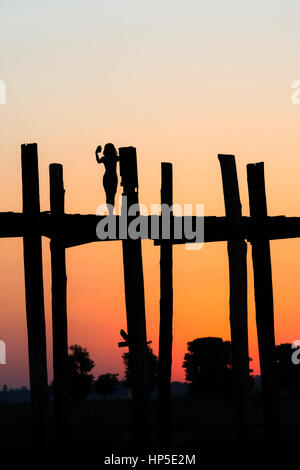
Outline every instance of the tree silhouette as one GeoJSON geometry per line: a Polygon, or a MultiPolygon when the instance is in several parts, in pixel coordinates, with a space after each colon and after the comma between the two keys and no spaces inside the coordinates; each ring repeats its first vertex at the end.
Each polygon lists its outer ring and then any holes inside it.
{"type": "MultiPolygon", "coordinates": [[[[230,341],[224,341],[220,338],[212,337],[199,338],[187,343],[188,345],[188,353],[185,354],[183,365],[186,380],[190,385],[190,389],[191,393],[197,396],[204,395],[210,395],[224,398],[231,397],[232,393],[232,350],[230,341]]],[[[250,375],[250,387],[253,382],[253,377],[250,375]]]]}
{"type": "MultiPolygon", "coordinates": [[[[149,371],[149,384],[151,393],[155,388],[157,384],[158,376],[158,358],[153,352],[152,348],[151,348],[148,343],[147,347],[148,351],[149,371]]],[[[126,387],[132,389],[132,360],[129,352],[122,354],[122,357],[125,368],[125,373],[123,383],[126,387]]]]}
{"type": "Polygon", "coordinates": [[[102,395],[105,400],[107,396],[112,395],[115,391],[119,384],[118,375],[120,374],[115,374],[107,373],[99,376],[97,380],[95,381],[94,386],[96,392],[102,395]]]}
{"type": "Polygon", "coordinates": [[[292,344],[288,343],[284,343],[276,346],[276,358],[277,374],[280,388],[288,392],[295,391],[300,392],[300,364],[294,364],[292,360],[292,355],[296,350],[292,348],[292,344]]]}
{"type": "Polygon", "coordinates": [[[84,399],[90,391],[93,383],[94,377],[93,375],[89,373],[94,367],[94,361],[90,359],[88,350],[80,346],[75,344],[70,347],[71,353],[68,357],[69,384],[70,388],[70,394],[72,399],[76,401],[84,399]]]}

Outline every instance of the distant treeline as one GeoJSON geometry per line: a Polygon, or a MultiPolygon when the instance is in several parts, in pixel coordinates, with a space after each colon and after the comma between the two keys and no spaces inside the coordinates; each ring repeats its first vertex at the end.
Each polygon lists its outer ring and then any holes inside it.
{"type": "MultiPolygon", "coordinates": [[[[187,349],[182,366],[185,371],[186,383],[172,382],[171,387],[172,396],[184,397],[188,395],[196,399],[201,397],[206,398],[213,397],[223,399],[232,399],[233,390],[232,369],[232,343],[216,337],[199,338],[187,343],[187,349]]],[[[118,379],[119,374],[107,372],[96,378],[92,373],[95,363],[90,357],[88,350],[78,345],[71,345],[68,359],[69,381],[70,396],[73,401],[105,399],[108,397],[112,399],[131,399],[132,375],[132,362],[128,351],[122,355],[125,368],[125,372],[123,380],[118,379]]],[[[276,346],[276,365],[278,380],[282,394],[292,394],[300,396],[300,359],[298,359],[299,350],[295,350],[293,344],[287,343],[276,346]]],[[[5,384],[0,394],[0,402],[26,402],[30,400],[30,390],[24,386],[18,389],[9,389],[5,384]]],[[[149,381],[152,399],[157,397],[158,374],[158,359],[148,344],[149,376],[149,381]]],[[[249,386],[252,391],[260,390],[261,386],[260,376],[253,376],[253,370],[249,367],[249,386]]],[[[53,389],[56,390],[54,381],[49,387],[49,398],[53,399],[53,389]]],[[[252,360],[249,357],[249,366],[252,360]]]]}
{"type": "Polygon", "coordinates": [[[0,402],[29,402],[30,400],[30,391],[25,385],[20,388],[13,389],[13,388],[8,389],[8,388],[5,384],[0,392],[0,402]]]}
{"type": "MultiPolygon", "coordinates": [[[[16,389],[12,388],[8,389],[5,384],[0,392],[0,402],[9,402],[13,403],[22,402],[30,402],[30,390],[25,386],[16,389]]],[[[188,391],[189,387],[187,383],[179,382],[171,382],[171,392],[174,397],[185,397],[188,391]]],[[[131,393],[129,389],[124,385],[120,382],[112,395],[110,395],[110,399],[131,399],[131,393]]],[[[87,395],[86,400],[96,400],[103,399],[103,396],[96,392],[93,386],[91,392],[87,395]]],[[[157,389],[156,387],[152,393],[152,398],[156,398],[157,394],[157,389]]],[[[49,390],[49,394],[51,400],[52,398],[52,388],[50,385],[49,390]]]]}

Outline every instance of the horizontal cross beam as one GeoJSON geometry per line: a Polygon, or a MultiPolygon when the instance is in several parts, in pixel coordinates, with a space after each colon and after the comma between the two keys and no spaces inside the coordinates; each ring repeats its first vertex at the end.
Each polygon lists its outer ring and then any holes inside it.
{"type": "MultiPolygon", "coordinates": [[[[33,229],[32,224],[35,224],[35,230],[43,236],[50,238],[54,237],[59,237],[66,247],[70,247],[100,241],[112,241],[111,239],[101,240],[97,237],[96,230],[97,224],[106,216],[72,214],[56,215],[52,215],[48,212],[42,212],[34,218],[28,219],[23,213],[3,212],[0,215],[0,238],[23,237],[26,232],[33,229]]],[[[300,237],[300,217],[268,216],[263,220],[255,221],[248,217],[242,217],[241,229],[238,232],[234,229],[226,217],[204,216],[204,242],[210,242],[225,241],[239,239],[245,239],[250,241],[256,239],[266,239],[270,240],[296,238],[300,237]]],[[[163,243],[182,244],[195,242],[195,240],[188,240],[184,234],[184,229],[185,217],[174,217],[175,223],[180,223],[183,228],[183,236],[179,239],[175,239],[174,236],[167,240],[156,236],[151,235],[151,230],[152,216],[141,216],[141,219],[148,217],[149,234],[145,238],[153,240],[156,246],[163,243]]],[[[119,229],[120,217],[116,215],[116,220],[117,234],[119,229]]],[[[196,217],[192,216],[192,225],[196,227],[196,217]]],[[[134,218],[128,216],[128,225],[134,218]]],[[[121,240],[123,237],[116,236],[115,240],[121,240]]],[[[161,216],[155,216],[159,218],[159,223],[161,228],[161,216]]]]}

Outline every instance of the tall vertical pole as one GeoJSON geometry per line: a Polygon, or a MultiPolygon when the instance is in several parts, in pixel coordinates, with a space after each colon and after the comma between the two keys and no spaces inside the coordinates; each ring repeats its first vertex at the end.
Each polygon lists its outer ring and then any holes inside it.
{"type": "Polygon", "coordinates": [[[25,228],[23,240],[24,262],[25,288],[27,322],[31,402],[33,433],[33,441],[35,447],[44,447],[46,435],[47,379],[46,342],[45,325],[44,302],[42,254],[41,237],[37,227],[40,210],[39,187],[38,160],[37,144],[22,144],[21,149],[22,177],[23,209],[23,213],[25,217],[25,228]]]}
{"type": "MultiPolygon", "coordinates": [[[[68,342],[67,319],[67,287],[66,262],[64,240],[55,234],[50,241],[51,257],[52,283],[52,313],[53,347],[53,358],[54,380],[53,384],[54,400],[55,426],[56,444],[60,447],[65,446],[68,434],[69,410],[69,394],[68,371],[68,342]]],[[[58,219],[64,216],[64,198],[63,167],[59,164],[51,164],[49,168],[50,176],[50,200],[51,214],[58,219]]]]}
{"type": "Polygon", "coordinates": [[[221,167],[225,205],[225,211],[229,229],[233,233],[229,234],[230,238],[227,245],[229,261],[230,295],[230,319],[232,350],[233,387],[235,414],[235,426],[236,432],[239,442],[242,447],[249,445],[250,429],[249,388],[249,363],[248,340],[247,307],[247,244],[241,237],[241,230],[242,212],[239,191],[235,159],[234,155],[220,155],[218,156],[221,167]]]}
{"type": "MultiPolygon", "coordinates": [[[[134,404],[134,426],[135,444],[137,450],[144,451],[150,444],[149,438],[150,434],[149,425],[149,361],[147,345],[144,290],[144,285],[142,255],[141,239],[134,240],[129,238],[127,225],[127,236],[122,241],[125,289],[128,335],[129,355],[132,366],[132,389],[134,404]]],[[[120,171],[122,179],[121,184],[123,186],[122,207],[121,218],[127,219],[128,211],[133,204],[138,204],[138,187],[137,172],[136,149],[132,147],[119,148],[120,164],[120,171]]]]}
{"type": "MultiPolygon", "coordinates": [[[[273,446],[280,439],[280,425],[279,394],[276,373],[275,344],[274,317],[273,294],[270,243],[268,239],[263,237],[263,232],[260,238],[251,240],[254,277],[256,316],[261,374],[266,443],[273,446]]],[[[250,215],[255,222],[264,221],[267,217],[267,207],[265,187],[264,168],[264,162],[247,165],[248,189],[249,193],[250,215]]]]}
{"type": "MultiPolygon", "coordinates": [[[[167,448],[171,446],[172,436],[171,393],[172,344],[173,338],[173,247],[170,241],[164,241],[160,247],[160,323],[159,346],[158,386],[158,439],[160,448],[167,448]]],[[[173,204],[173,188],[172,167],[172,163],[161,163],[161,170],[162,181],[161,186],[161,199],[162,211],[165,204],[170,208],[173,204]]]]}

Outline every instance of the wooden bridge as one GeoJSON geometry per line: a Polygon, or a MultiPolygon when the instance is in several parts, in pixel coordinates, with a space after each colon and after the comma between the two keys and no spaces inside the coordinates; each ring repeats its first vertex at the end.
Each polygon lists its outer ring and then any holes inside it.
{"type": "MultiPolygon", "coordinates": [[[[106,216],[65,214],[64,207],[63,167],[59,164],[50,164],[50,212],[40,212],[38,161],[37,144],[29,144],[21,146],[23,198],[23,213],[0,212],[0,237],[23,237],[26,303],[32,417],[34,444],[41,448],[45,443],[47,397],[47,372],[41,237],[48,237],[51,241],[53,349],[55,427],[57,444],[64,447],[69,421],[69,398],[67,372],[68,344],[67,337],[67,281],[65,257],[65,250],[83,244],[100,241],[96,234],[97,223],[106,216]]],[[[247,313],[247,241],[251,242],[254,273],[256,315],[262,383],[263,403],[266,441],[274,444],[280,437],[279,400],[275,366],[275,345],[272,278],[269,240],[300,237],[300,218],[279,216],[269,218],[267,211],[263,163],[247,165],[250,217],[242,216],[235,160],[234,155],[219,155],[222,175],[226,217],[204,216],[204,242],[227,241],[230,283],[230,320],[232,345],[236,435],[241,445],[246,445],[251,435],[249,392],[249,367],[247,313]]],[[[149,444],[149,394],[144,289],[141,239],[133,240],[116,237],[122,242],[127,321],[128,332],[120,332],[124,340],[118,346],[128,346],[133,364],[133,385],[135,444],[137,449],[146,449],[149,444]]],[[[158,418],[158,438],[160,448],[170,448],[172,435],[170,386],[171,380],[173,299],[173,244],[194,243],[183,236],[178,240],[172,235],[168,241],[161,236],[162,219],[159,215],[160,236],[152,239],[160,251],[160,287],[161,291],[160,310],[158,418]]],[[[139,202],[136,152],[134,147],[119,148],[121,183],[128,207],[139,202]]],[[[161,204],[173,205],[172,163],[162,163],[161,204]]],[[[184,217],[173,217],[178,224],[184,225],[184,217]]],[[[116,216],[116,223],[119,228],[120,216],[116,216]]],[[[153,219],[147,215],[150,228],[153,219]]],[[[194,215],[192,221],[195,227],[196,219],[194,215]]]]}

